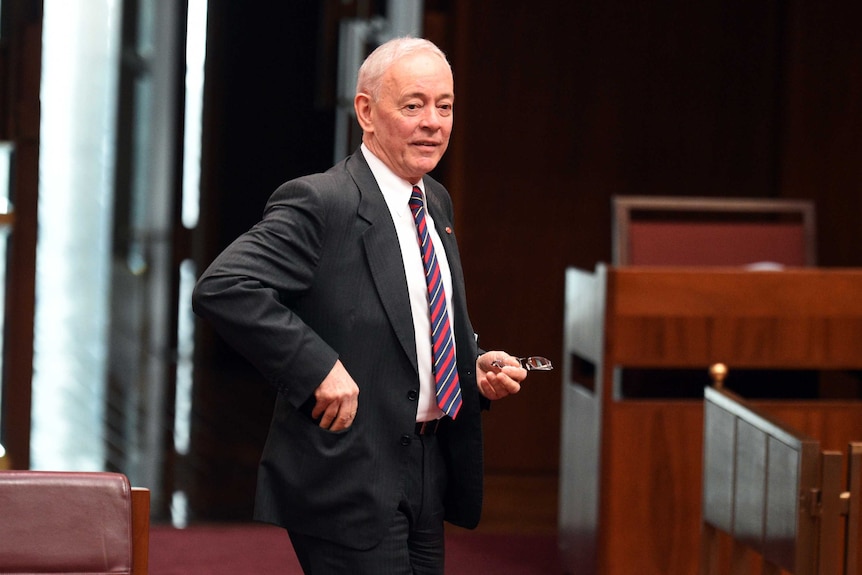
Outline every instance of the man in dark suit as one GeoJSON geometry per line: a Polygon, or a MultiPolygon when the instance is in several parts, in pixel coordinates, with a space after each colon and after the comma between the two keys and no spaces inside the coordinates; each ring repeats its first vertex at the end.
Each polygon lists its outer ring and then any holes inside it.
{"type": "Polygon", "coordinates": [[[261,221],[231,244],[202,275],[193,294],[194,311],[211,322],[222,337],[246,356],[279,391],[259,471],[255,518],[286,527],[305,573],[436,574],[443,573],[444,520],[472,529],[479,522],[483,481],[481,411],[493,400],[518,392],[527,372],[506,352],[481,352],[467,313],[463,274],[455,238],[451,199],[445,188],[429,176],[447,148],[453,121],[453,75],[445,56],[432,42],[404,37],[386,43],[371,54],[360,69],[354,106],[364,136],[360,150],[329,170],[285,183],[272,194],[261,221]],[[424,230],[435,250],[430,257],[419,244],[424,230]],[[447,371],[436,364],[452,361],[458,368],[447,371]],[[454,347],[454,358],[439,359],[446,349],[454,347]],[[429,290],[425,271],[439,281],[429,290]],[[444,326],[440,340],[431,336],[439,324],[444,326]]]}

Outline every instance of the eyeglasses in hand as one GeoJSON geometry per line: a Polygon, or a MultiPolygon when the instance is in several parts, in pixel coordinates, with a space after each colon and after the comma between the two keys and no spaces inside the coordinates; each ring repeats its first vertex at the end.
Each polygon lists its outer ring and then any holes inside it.
{"type": "MultiPolygon", "coordinates": [[[[528,371],[548,371],[553,370],[552,362],[547,358],[539,356],[529,356],[531,357],[516,358],[522,368],[528,371]]],[[[504,367],[504,364],[498,360],[491,361],[492,366],[500,368],[504,367]]]]}

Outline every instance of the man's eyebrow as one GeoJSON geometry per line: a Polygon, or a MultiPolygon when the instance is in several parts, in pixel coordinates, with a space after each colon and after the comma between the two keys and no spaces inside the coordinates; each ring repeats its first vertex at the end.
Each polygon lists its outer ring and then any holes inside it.
{"type": "MultiPolygon", "coordinates": [[[[403,95],[403,99],[417,98],[424,99],[429,95],[424,92],[413,92],[411,93],[407,93],[403,95]]],[[[454,99],[454,94],[452,93],[448,92],[441,95],[433,96],[433,99],[454,99]]]]}

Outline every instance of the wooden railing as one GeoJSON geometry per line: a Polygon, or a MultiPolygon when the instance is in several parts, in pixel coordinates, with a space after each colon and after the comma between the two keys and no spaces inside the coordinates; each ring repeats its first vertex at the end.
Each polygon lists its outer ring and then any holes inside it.
{"type": "Polygon", "coordinates": [[[753,573],[807,575],[857,575],[859,571],[859,523],[862,486],[862,443],[850,442],[847,455],[834,451],[822,451],[818,440],[796,431],[746,404],[745,400],[724,389],[707,387],[705,393],[701,575],[753,573]],[[846,458],[846,480],[841,477],[846,458]]]}

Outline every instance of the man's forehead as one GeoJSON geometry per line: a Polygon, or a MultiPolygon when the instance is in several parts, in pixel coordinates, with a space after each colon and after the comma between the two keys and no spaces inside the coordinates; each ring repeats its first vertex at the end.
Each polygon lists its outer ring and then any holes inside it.
{"type": "Polygon", "coordinates": [[[452,74],[448,65],[444,60],[432,53],[421,53],[417,53],[403,56],[394,62],[385,73],[385,76],[396,78],[400,78],[417,80],[423,78],[431,78],[438,80],[441,78],[448,78],[451,82],[452,74]]]}

